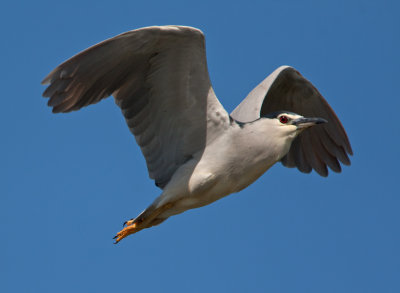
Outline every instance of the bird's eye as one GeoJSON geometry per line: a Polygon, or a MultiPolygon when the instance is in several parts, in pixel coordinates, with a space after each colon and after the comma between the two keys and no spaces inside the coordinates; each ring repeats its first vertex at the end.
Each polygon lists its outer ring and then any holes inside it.
{"type": "Polygon", "coordinates": [[[283,115],[279,117],[279,119],[280,123],[285,124],[288,122],[288,117],[283,115]]]}

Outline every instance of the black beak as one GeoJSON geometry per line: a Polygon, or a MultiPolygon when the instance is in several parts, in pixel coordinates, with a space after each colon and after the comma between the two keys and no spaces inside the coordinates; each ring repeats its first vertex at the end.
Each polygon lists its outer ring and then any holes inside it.
{"type": "Polygon", "coordinates": [[[327,123],[328,121],[322,118],[307,118],[301,117],[303,118],[300,118],[293,120],[292,124],[297,126],[299,128],[307,128],[314,125],[318,124],[327,123]]]}

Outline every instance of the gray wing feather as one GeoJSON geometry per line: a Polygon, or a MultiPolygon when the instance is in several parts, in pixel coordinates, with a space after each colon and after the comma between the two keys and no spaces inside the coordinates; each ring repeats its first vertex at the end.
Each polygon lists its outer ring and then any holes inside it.
{"type": "Polygon", "coordinates": [[[69,112],[97,102],[113,94],[117,105],[121,108],[129,128],[134,135],[145,157],[150,177],[154,179],[158,187],[163,188],[169,181],[176,169],[188,160],[196,153],[204,149],[207,140],[216,136],[229,122],[229,117],[215,96],[211,86],[207,68],[204,37],[201,31],[189,27],[166,26],[143,28],[125,33],[100,43],[78,54],[57,67],[41,83],[51,83],[42,95],[50,98],[47,104],[53,108],[53,112],[69,112]],[[210,123],[214,126],[208,129],[210,123]],[[214,120],[217,115],[218,121],[214,120]]]}
{"type": "Polygon", "coordinates": [[[328,171],[327,166],[335,172],[341,172],[341,167],[339,161],[346,165],[350,165],[350,160],[348,154],[353,155],[351,146],[346,133],[341,123],[332,109],[316,88],[295,69],[288,66],[282,66],[276,70],[255,88],[231,114],[232,117],[238,121],[247,122],[258,119],[260,116],[277,111],[290,111],[308,117],[320,117],[326,119],[328,123],[307,129],[298,136],[293,142],[288,154],[282,160],[283,165],[287,167],[297,167],[301,172],[308,173],[313,169],[322,176],[328,176],[328,171]]]}

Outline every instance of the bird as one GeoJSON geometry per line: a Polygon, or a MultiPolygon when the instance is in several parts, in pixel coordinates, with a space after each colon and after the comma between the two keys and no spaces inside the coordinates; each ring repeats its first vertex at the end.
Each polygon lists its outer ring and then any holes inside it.
{"type": "Polygon", "coordinates": [[[125,222],[122,229],[114,238],[116,244],[129,235],[160,224],[170,217],[192,209],[202,207],[233,193],[243,190],[278,162],[289,168],[297,167],[302,173],[309,173],[314,170],[323,177],[328,176],[328,168],[335,172],[341,172],[341,165],[351,165],[349,157],[353,153],[347,134],[336,114],[314,85],[291,66],[280,66],[250,92],[248,96],[229,114],[218,100],[212,87],[207,66],[204,32],[193,27],[169,25],[145,27],[126,32],[101,42],[79,53],[58,66],[43,79],[42,84],[48,84],[42,96],[47,98],[53,113],[65,113],[78,110],[112,96],[123,115],[130,131],[134,136],[146,161],[149,176],[161,190],[161,194],[138,216],[125,222]]]}

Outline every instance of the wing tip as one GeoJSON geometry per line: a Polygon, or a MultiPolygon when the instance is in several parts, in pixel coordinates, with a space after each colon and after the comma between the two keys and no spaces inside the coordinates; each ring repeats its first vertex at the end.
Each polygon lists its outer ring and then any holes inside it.
{"type": "Polygon", "coordinates": [[[348,145],[346,146],[346,150],[349,155],[353,156],[354,152],[353,154],[353,150],[351,146],[349,141],[348,140],[348,145]]]}
{"type": "Polygon", "coordinates": [[[41,82],[41,85],[51,84],[50,83],[51,74],[47,75],[41,82]]]}

